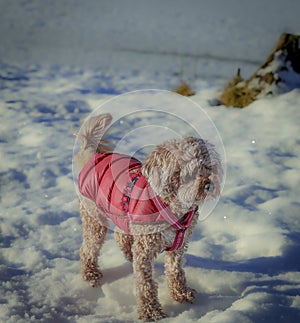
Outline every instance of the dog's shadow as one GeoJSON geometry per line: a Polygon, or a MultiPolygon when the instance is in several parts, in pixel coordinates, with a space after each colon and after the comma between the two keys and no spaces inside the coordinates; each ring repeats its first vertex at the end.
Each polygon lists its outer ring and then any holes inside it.
{"type": "Polygon", "coordinates": [[[118,280],[126,277],[130,275],[133,275],[133,272],[132,263],[128,262],[123,263],[123,264],[116,267],[109,268],[105,269],[102,270],[103,275],[102,282],[104,284],[110,284],[118,280]]]}
{"type": "MultiPolygon", "coordinates": [[[[205,315],[208,308],[212,310],[213,308],[218,307],[225,308],[230,306],[232,302],[236,300],[236,297],[231,298],[227,298],[226,301],[223,300],[220,305],[220,299],[216,295],[215,299],[212,295],[207,295],[204,293],[199,292],[193,304],[187,303],[180,304],[170,299],[170,297],[168,294],[165,283],[161,285],[160,291],[161,295],[161,300],[164,308],[169,315],[169,320],[179,315],[183,312],[193,310],[196,306],[198,312],[200,311],[201,315],[205,315]]],[[[102,271],[103,275],[102,282],[103,285],[109,284],[108,285],[125,278],[134,275],[134,274],[131,262],[125,262],[120,265],[115,267],[105,268],[102,271]]],[[[155,263],[153,275],[155,280],[161,283],[164,279],[164,265],[162,261],[159,261],[155,263]]],[[[135,303],[134,298],[134,294],[132,294],[132,298],[130,297],[126,300],[120,300],[119,298],[119,302],[123,303],[123,301],[128,305],[128,301],[133,307],[135,303]]],[[[101,296],[104,297],[104,294],[101,288],[101,296]]],[[[188,262],[192,261],[191,260],[189,256],[188,262]]],[[[99,298],[99,292],[99,289],[97,294],[99,298]]],[[[96,293],[92,295],[95,297],[96,293]]],[[[192,256],[192,260],[196,260],[193,258],[192,256]]]]}

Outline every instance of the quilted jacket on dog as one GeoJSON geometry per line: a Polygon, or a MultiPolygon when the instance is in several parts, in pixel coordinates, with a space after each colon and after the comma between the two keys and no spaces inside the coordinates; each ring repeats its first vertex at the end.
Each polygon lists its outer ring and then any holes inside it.
{"type": "Polygon", "coordinates": [[[94,201],[99,209],[117,225],[125,233],[130,234],[130,222],[135,223],[156,223],[169,222],[172,226],[174,223],[174,216],[164,203],[160,199],[151,188],[146,179],[141,173],[141,162],[134,158],[126,155],[115,153],[100,153],[95,155],[88,161],[79,174],[78,183],[79,189],[82,195],[94,201]]]}

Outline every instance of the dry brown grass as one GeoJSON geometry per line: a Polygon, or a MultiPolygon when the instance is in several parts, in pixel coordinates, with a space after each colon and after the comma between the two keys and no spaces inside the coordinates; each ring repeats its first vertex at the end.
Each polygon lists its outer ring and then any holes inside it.
{"type": "Polygon", "coordinates": [[[220,97],[220,103],[224,105],[229,106],[241,108],[247,106],[255,100],[257,96],[260,92],[259,89],[249,88],[249,81],[244,81],[240,74],[240,70],[238,70],[237,74],[228,84],[224,89],[220,97]]]}
{"type": "Polygon", "coordinates": [[[273,85],[276,89],[277,84],[282,81],[278,73],[285,68],[287,64],[290,64],[295,72],[300,74],[300,50],[298,46],[300,36],[298,35],[288,34],[284,33],[280,37],[276,45],[263,63],[253,75],[246,80],[243,80],[240,74],[240,70],[238,70],[237,75],[230,81],[221,94],[219,99],[221,104],[228,106],[242,108],[247,106],[257,99],[259,94],[261,98],[262,96],[276,93],[268,89],[269,85],[273,85]],[[277,53],[284,55],[282,59],[282,64],[279,69],[278,67],[273,70],[271,65],[275,58],[277,53]]]}
{"type": "Polygon", "coordinates": [[[195,93],[187,83],[183,82],[181,82],[179,86],[176,88],[172,90],[174,92],[184,96],[191,96],[195,95],[195,93]]]}

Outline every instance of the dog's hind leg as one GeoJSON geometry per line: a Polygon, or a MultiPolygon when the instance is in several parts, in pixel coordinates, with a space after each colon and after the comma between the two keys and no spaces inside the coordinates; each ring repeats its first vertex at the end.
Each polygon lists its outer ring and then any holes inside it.
{"type": "Polygon", "coordinates": [[[132,250],[131,250],[133,242],[134,241],[132,236],[116,231],[115,230],[114,235],[115,239],[123,253],[124,253],[126,259],[132,262],[133,257],[132,254],[132,250]]]}
{"type": "Polygon", "coordinates": [[[104,241],[107,231],[108,230],[106,226],[101,225],[100,221],[97,220],[89,214],[82,206],[80,210],[82,222],[82,226],[83,240],[82,245],[80,250],[81,270],[82,275],[83,279],[89,282],[91,286],[95,287],[100,285],[100,279],[102,278],[102,274],[98,266],[98,260],[99,252],[104,241]]]}

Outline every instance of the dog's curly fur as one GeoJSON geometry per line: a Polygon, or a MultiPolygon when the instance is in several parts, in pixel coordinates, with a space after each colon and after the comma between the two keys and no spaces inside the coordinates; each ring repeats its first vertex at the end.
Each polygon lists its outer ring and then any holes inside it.
{"type": "MultiPolygon", "coordinates": [[[[196,206],[201,204],[208,195],[215,197],[219,195],[222,178],[222,170],[220,158],[213,145],[204,140],[192,137],[170,140],[156,147],[145,160],[142,167],[142,172],[153,189],[168,206],[173,213],[179,218],[196,206]]],[[[138,312],[139,319],[146,321],[156,321],[166,316],[158,299],[158,287],[152,277],[152,271],[155,259],[158,254],[173,244],[176,231],[170,224],[161,227],[159,232],[151,230],[151,224],[137,225],[131,225],[131,236],[119,231],[114,232],[115,239],[128,260],[132,262],[136,276],[136,281],[138,312]]],[[[83,227],[83,241],[80,253],[83,278],[93,286],[99,286],[102,274],[98,266],[98,255],[107,233],[108,223],[106,218],[96,206],[94,202],[81,196],[80,201],[80,211],[83,227]]],[[[192,221],[186,232],[184,242],[181,248],[177,250],[165,252],[165,274],[171,297],[178,302],[193,302],[196,293],[194,289],[187,287],[185,273],[182,267],[183,257],[193,230],[196,224],[198,216],[197,211],[192,221]]],[[[92,117],[85,125],[77,137],[81,147],[74,159],[80,170],[90,157],[97,152],[107,151],[107,142],[100,139],[112,119],[110,113],[92,117]]]]}

